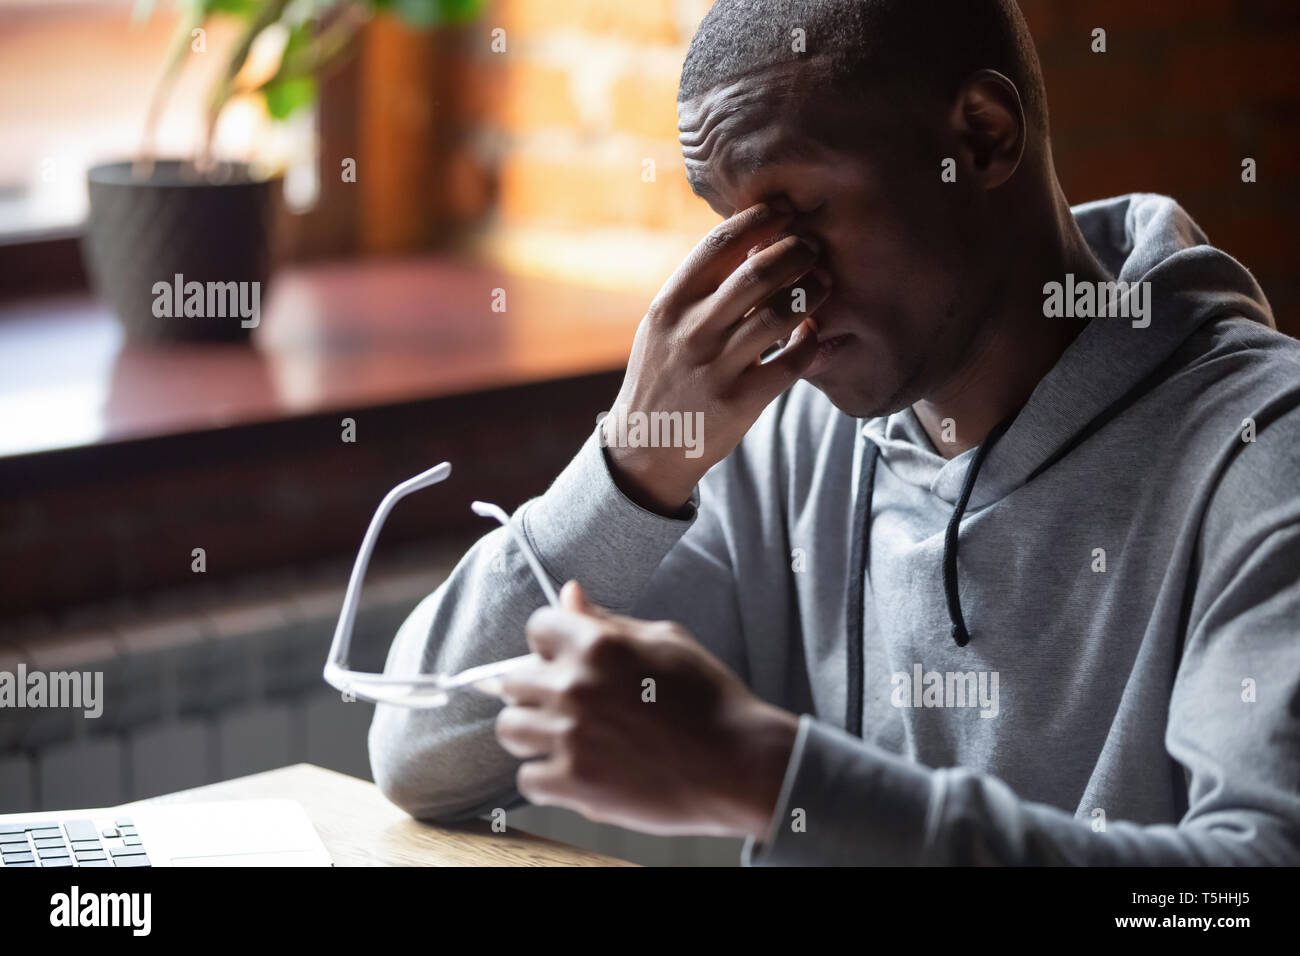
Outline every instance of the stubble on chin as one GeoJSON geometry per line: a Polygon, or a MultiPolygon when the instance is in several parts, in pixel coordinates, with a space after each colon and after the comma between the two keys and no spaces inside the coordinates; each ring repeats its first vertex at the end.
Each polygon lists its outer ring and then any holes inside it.
{"type": "MultiPolygon", "coordinates": [[[[841,412],[858,419],[884,418],[908,408],[922,397],[922,389],[919,385],[922,371],[918,368],[892,390],[884,396],[871,393],[869,388],[856,389],[841,383],[829,383],[829,388],[811,381],[841,412]]],[[[873,371],[869,366],[859,371],[864,381],[869,381],[873,371]]]]}

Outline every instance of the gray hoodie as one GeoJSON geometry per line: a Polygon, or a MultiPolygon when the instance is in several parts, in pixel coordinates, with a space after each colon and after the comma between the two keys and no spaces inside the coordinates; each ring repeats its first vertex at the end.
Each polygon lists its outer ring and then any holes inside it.
{"type": "MultiPolygon", "coordinates": [[[[1262,292],[1242,265],[1214,248],[1178,204],[1162,196],[1136,195],[1076,207],[1075,218],[1099,260],[1120,282],[1150,283],[1147,319],[1093,318],[1017,415],[978,447],[947,461],[937,453],[910,409],[875,421],[850,418],[804,382],[770,405],[739,447],[700,482],[687,519],[668,519],[640,509],[616,490],[594,432],[547,492],[514,515],[556,583],[577,578],[594,602],[636,617],[678,620],[764,699],[802,715],[767,844],[746,843],[743,859],[750,864],[1155,864],[1300,863],[1300,343],[1276,332],[1262,292]]],[[[515,761],[493,739],[496,699],[465,693],[434,712],[378,706],[369,739],[375,779],[389,798],[416,816],[448,820],[515,805],[515,761]]],[[[523,624],[544,599],[521,557],[500,529],[484,537],[402,626],[389,655],[388,672],[449,671],[527,652],[523,624]]]]}

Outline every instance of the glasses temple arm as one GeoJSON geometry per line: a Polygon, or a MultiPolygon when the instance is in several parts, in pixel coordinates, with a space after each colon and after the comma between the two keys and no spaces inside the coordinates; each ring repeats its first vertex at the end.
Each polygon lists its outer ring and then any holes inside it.
{"type": "Polygon", "coordinates": [[[384,497],[371,520],[356,558],[344,597],[343,605],[333,638],[326,667],[327,681],[338,670],[346,670],[348,666],[348,653],[359,600],[360,591],[371,556],[385,520],[398,502],[408,494],[444,480],[451,474],[450,463],[443,462],[395,487],[384,497]]]}
{"type": "Polygon", "coordinates": [[[507,534],[520,550],[548,601],[553,606],[559,606],[559,598],[547,574],[535,553],[520,531],[511,523],[508,515],[499,506],[481,501],[473,501],[470,508],[477,514],[497,520],[505,529],[507,534]]]}

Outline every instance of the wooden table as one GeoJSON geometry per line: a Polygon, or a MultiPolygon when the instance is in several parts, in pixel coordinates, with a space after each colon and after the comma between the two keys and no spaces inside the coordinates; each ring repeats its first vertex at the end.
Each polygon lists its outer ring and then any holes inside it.
{"type": "Polygon", "coordinates": [[[384,798],[373,784],[309,764],[298,764],[271,771],[140,801],[137,805],[176,802],[279,798],[290,798],[303,805],[336,866],[629,866],[633,864],[519,831],[495,834],[486,820],[454,825],[434,825],[414,820],[384,798]]]}

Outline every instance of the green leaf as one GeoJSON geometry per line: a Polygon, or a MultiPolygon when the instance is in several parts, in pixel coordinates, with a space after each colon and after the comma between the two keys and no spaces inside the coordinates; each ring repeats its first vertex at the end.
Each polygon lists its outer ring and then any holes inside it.
{"type": "MultiPolygon", "coordinates": [[[[265,0],[177,0],[177,4],[189,18],[198,19],[214,13],[219,13],[243,17],[256,13],[264,4],[265,0]]],[[[134,22],[141,22],[150,18],[156,5],[156,0],[136,0],[133,7],[132,18],[134,22]]]]}
{"type": "Polygon", "coordinates": [[[298,109],[311,105],[315,101],[318,92],[315,78],[307,76],[282,79],[272,83],[263,90],[268,111],[274,119],[283,120],[298,109]]]}
{"type": "Polygon", "coordinates": [[[316,25],[310,21],[304,21],[291,27],[289,31],[285,47],[282,53],[282,61],[289,61],[296,58],[311,46],[314,37],[316,33],[316,25]]]}
{"type": "Polygon", "coordinates": [[[246,16],[255,13],[262,5],[261,0],[204,0],[208,13],[224,13],[239,16],[246,16]]]}
{"type": "Polygon", "coordinates": [[[413,26],[428,28],[444,24],[461,23],[472,19],[482,11],[485,5],[484,0],[370,0],[375,9],[388,10],[413,26]]]}

